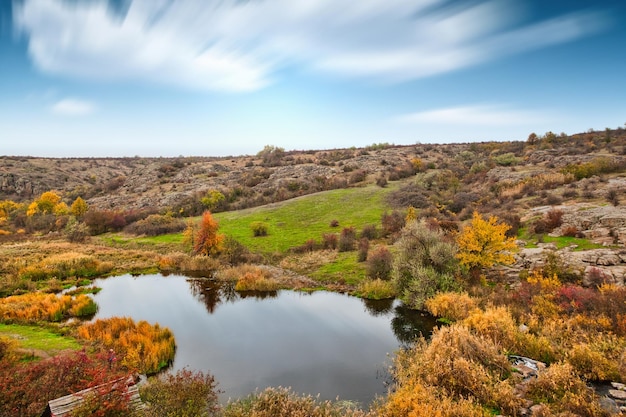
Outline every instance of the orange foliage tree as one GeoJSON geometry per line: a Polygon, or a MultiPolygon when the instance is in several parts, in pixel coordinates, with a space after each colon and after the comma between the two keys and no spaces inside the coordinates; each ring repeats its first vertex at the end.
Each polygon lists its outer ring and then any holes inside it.
{"type": "Polygon", "coordinates": [[[221,251],[221,247],[224,239],[224,235],[219,233],[218,232],[219,225],[212,215],[210,211],[205,211],[202,218],[199,228],[196,233],[193,245],[194,252],[197,254],[209,256],[217,254],[221,251]]]}

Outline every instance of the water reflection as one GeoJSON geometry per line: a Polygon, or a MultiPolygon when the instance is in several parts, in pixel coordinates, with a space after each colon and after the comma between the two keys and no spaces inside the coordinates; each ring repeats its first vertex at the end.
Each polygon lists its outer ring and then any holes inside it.
{"type": "Polygon", "coordinates": [[[188,278],[187,281],[189,283],[191,292],[197,299],[203,302],[209,314],[213,314],[219,305],[223,303],[233,303],[241,299],[251,298],[259,300],[263,300],[269,298],[276,298],[278,295],[278,291],[247,291],[241,292],[235,291],[235,282],[222,282],[211,279],[188,278]]]}
{"type": "Polygon", "coordinates": [[[405,346],[412,344],[417,338],[422,337],[428,338],[437,324],[436,318],[424,312],[410,309],[402,305],[397,305],[394,310],[394,316],[391,321],[391,325],[393,332],[401,344],[405,346]]]}
{"type": "Polygon", "coordinates": [[[394,304],[394,300],[390,299],[376,300],[362,299],[362,300],[367,312],[373,316],[383,316],[388,314],[392,311],[394,304]]]}
{"type": "Polygon", "coordinates": [[[176,370],[186,367],[193,370],[209,371],[214,375],[224,393],[222,399],[235,398],[269,386],[290,386],[297,392],[317,395],[324,399],[340,398],[368,403],[377,395],[383,395],[386,391],[383,378],[390,363],[389,356],[416,334],[429,334],[424,316],[401,307],[397,301],[389,300],[378,302],[366,301],[340,294],[327,292],[303,293],[290,291],[237,293],[232,284],[224,285],[209,279],[194,279],[178,276],[165,277],[158,275],[134,278],[129,275],[98,280],[95,284],[103,289],[93,297],[100,307],[95,319],[116,316],[126,316],[169,327],[176,337],[177,349],[172,369],[176,370]]]}

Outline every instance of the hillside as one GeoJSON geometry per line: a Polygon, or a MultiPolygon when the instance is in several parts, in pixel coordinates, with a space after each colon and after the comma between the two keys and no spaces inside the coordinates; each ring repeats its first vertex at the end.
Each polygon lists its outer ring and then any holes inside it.
{"type": "Polygon", "coordinates": [[[465,186],[475,192],[483,192],[485,186],[504,181],[516,181],[548,171],[558,172],[567,165],[590,161],[600,157],[610,157],[620,165],[624,161],[626,134],[624,130],[585,133],[572,136],[548,134],[526,142],[502,142],[440,145],[422,144],[403,146],[380,144],[361,149],[342,149],[319,151],[288,151],[268,146],[257,155],[220,158],[201,157],[153,158],[74,158],[0,157],[0,199],[11,199],[18,202],[28,201],[48,190],[58,191],[67,203],[80,196],[95,208],[106,210],[168,209],[184,215],[198,214],[204,209],[197,202],[209,190],[218,190],[228,198],[218,210],[229,210],[257,206],[319,191],[360,185],[381,180],[393,181],[426,171],[445,170],[453,175],[463,191],[465,186]]]}

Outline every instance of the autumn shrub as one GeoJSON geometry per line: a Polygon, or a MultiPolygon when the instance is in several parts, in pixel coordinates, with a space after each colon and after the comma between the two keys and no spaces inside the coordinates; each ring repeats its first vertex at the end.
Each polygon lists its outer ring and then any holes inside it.
{"type": "Polygon", "coordinates": [[[488,415],[480,404],[474,402],[467,398],[450,395],[422,382],[418,380],[411,383],[404,383],[389,394],[383,403],[378,406],[376,410],[380,417],[430,417],[434,416],[443,417],[485,417],[488,415]]]}
{"type": "Polygon", "coordinates": [[[128,389],[131,379],[121,378],[120,380],[98,386],[93,388],[87,392],[74,394],[81,398],[81,402],[69,413],[70,417],[144,417],[144,413],[133,406],[131,402],[131,397],[128,389]]]}
{"type": "Polygon", "coordinates": [[[83,317],[91,315],[95,313],[98,308],[91,298],[83,294],[78,295],[74,297],[67,295],[58,296],[54,294],[34,293],[27,293],[29,294],[17,295],[0,299],[0,321],[5,322],[12,322],[29,323],[41,321],[47,321],[56,322],[69,317],[83,317]]]}
{"type": "Polygon", "coordinates": [[[598,401],[598,397],[595,393],[592,388],[588,387],[582,379],[576,375],[571,365],[566,363],[555,363],[548,367],[545,371],[538,374],[537,378],[530,380],[527,386],[527,396],[535,402],[547,405],[551,411],[558,413],[568,412],[583,417],[609,416],[610,414],[601,407],[598,401]]]}
{"type": "Polygon", "coordinates": [[[349,180],[348,179],[349,184],[357,184],[357,183],[365,181],[367,177],[367,171],[360,169],[358,169],[351,173],[349,180]]]}
{"type": "Polygon", "coordinates": [[[480,196],[476,193],[472,192],[459,192],[454,195],[453,200],[449,205],[448,203],[448,209],[454,213],[460,213],[464,209],[473,203],[479,200],[480,196]]]}
{"type": "Polygon", "coordinates": [[[222,257],[227,263],[231,265],[235,265],[243,263],[251,259],[252,255],[248,249],[241,243],[237,240],[231,236],[226,236],[223,242],[222,249],[222,257]]]}
{"type": "Polygon", "coordinates": [[[217,259],[200,255],[190,255],[183,253],[178,253],[174,252],[160,257],[158,265],[160,271],[167,273],[176,272],[187,273],[191,273],[195,275],[210,276],[221,266],[220,261],[217,259]]]}
{"type": "Polygon", "coordinates": [[[380,246],[373,251],[367,258],[367,276],[370,278],[375,279],[390,280],[393,264],[393,258],[391,253],[386,246],[380,246]]]}
{"type": "Polygon", "coordinates": [[[338,244],[337,248],[339,252],[345,252],[354,250],[356,242],[356,232],[354,227],[345,227],[341,232],[338,240],[338,244]]]}
{"type": "Polygon", "coordinates": [[[88,238],[90,234],[89,229],[85,223],[80,222],[74,217],[70,217],[64,229],[65,236],[69,242],[77,243],[81,243],[85,242],[88,238]]]}
{"type": "Polygon", "coordinates": [[[52,278],[56,278],[60,279],[72,277],[95,277],[104,275],[113,269],[113,264],[106,262],[102,262],[92,256],[74,252],[67,252],[60,254],[50,256],[34,264],[26,266],[19,271],[19,276],[23,279],[35,281],[39,281],[52,278]]]}
{"type": "Polygon", "coordinates": [[[10,363],[15,359],[16,351],[18,344],[17,340],[0,334],[0,367],[3,367],[3,361],[10,363]]]}
{"type": "Polygon", "coordinates": [[[358,242],[357,262],[363,262],[367,260],[368,259],[368,255],[370,244],[368,239],[366,238],[361,238],[358,242]]]}
{"type": "Polygon", "coordinates": [[[323,249],[329,249],[333,250],[337,248],[338,242],[338,238],[337,234],[333,233],[327,233],[322,235],[322,245],[323,249]]]}
{"type": "Polygon", "coordinates": [[[477,308],[477,301],[466,293],[442,292],[427,300],[424,305],[427,311],[437,317],[452,321],[457,321],[467,318],[472,311],[477,308]]]}
{"type": "Polygon", "coordinates": [[[280,282],[276,279],[272,277],[268,270],[255,267],[251,267],[246,271],[243,274],[239,276],[235,285],[235,291],[275,291],[281,288],[280,282]]]}
{"type": "Polygon", "coordinates": [[[573,225],[569,225],[563,227],[561,232],[562,236],[573,237],[579,237],[580,233],[577,227],[573,225]]]}
{"type": "Polygon", "coordinates": [[[377,238],[378,236],[378,231],[376,225],[372,224],[368,225],[364,225],[362,229],[360,234],[360,238],[364,238],[369,240],[373,240],[377,238]]]}
{"type": "Polygon", "coordinates": [[[136,369],[143,373],[153,374],[170,363],[174,356],[175,350],[175,343],[173,333],[167,328],[161,327],[157,324],[152,325],[144,321],[135,322],[129,317],[114,317],[107,319],[101,319],[91,323],[84,324],[78,328],[78,334],[82,339],[99,342],[107,348],[114,349],[122,365],[130,369],[136,369]]]}
{"type": "Polygon", "coordinates": [[[475,334],[464,326],[456,324],[434,330],[430,342],[420,339],[412,349],[403,352],[399,352],[395,361],[394,376],[401,390],[403,386],[415,387],[424,384],[451,398],[471,398],[478,403],[500,409],[506,413],[516,413],[522,401],[514,396],[512,387],[506,380],[512,369],[505,355],[500,352],[500,347],[488,339],[475,334]]]}
{"type": "Polygon", "coordinates": [[[593,311],[595,305],[597,305],[599,300],[599,293],[590,288],[586,288],[576,285],[569,284],[560,288],[556,295],[555,301],[565,313],[570,314],[577,312],[586,312],[593,311]]]}
{"type": "Polygon", "coordinates": [[[592,341],[591,343],[576,343],[567,353],[566,362],[571,365],[575,373],[586,381],[614,381],[621,379],[619,366],[619,362],[615,360],[606,354],[606,350],[592,341]]]}
{"type": "Polygon", "coordinates": [[[158,416],[205,417],[219,416],[219,409],[217,383],[211,374],[199,371],[194,372],[185,368],[174,373],[169,372],[150,378],[147,383],[141,387],[140,394],[143,401],[147,403],[149,415],[158,416]]]}
{"type": "Polygon", "coordinates": [[[301,396],[286,388],[267,388],[263,391],[254,393],[244,398],[230,402],[224,409],[223,417],[274,417],[278,416],[286,417],[369,417],[369,414],[359,409],[344,403],[334,403],[330,401],[322,401],[309,395],[301,396]]]}
{"type": "Polygon", "coordinates": [[[125,227],[125,231],[132,234],[137,235],[155,236],[164,234],[181,232],[186,228],[185,224],[181,219],[166,215],[152,214],[145,218],[146,219],[139,220],[125,227]]]}
{"type": "Polygon", "coordinates": [[[420,209],[426,208],[431,205],[427,197],[427,190],[421,185],[414,182],[411,182],[392,192],[388,195],[387,200],[390,206],[396,209],[402,209],[411,206],[420,209]]]}
{"type": "Polygon", "coordinates": [[[96,210],[92,208],[85,213],[83,219],[84,223],[88,226],[92,235],[97,235],[109,232],[120,231],[126,226],[127,222],[123,214],[124,213],[104,210],[105,211],[96,210]]]}
{"type": "Polygon", "coordinates": [[[405,219],[403,215],[398,211],[395,210],[390,213],[384,212],[381,219],[382,225],[382,235],[385,237],[392,237],[397,234],[401,231],[405,224],[405,219]]]}
{"type": "Polygon", "coordinates": [[[0,366],[0,416],[40,416],[50,400],[127,376],[127,371],[118,368],[109,369],[105,356],[98,354],[93,355],[82,352],[66,352],[51,358],[33,362],[22,362],[0,366]]]}
{"type": "Polygon", "coordinates": [[[304,244],[291,248],[291,251],[295,253],[301,253],[312,252],[322,247],[321,246],[315,239],[307,239],[307,240],[304,244]]]}
{"type": "Polygon", "coordinates": [[[254,236],[257,237],[263,236],[267,236],[269,228],[269,226],[266,222],[255,221],[250,224],[250,229],[251,227],[254,236]]]}

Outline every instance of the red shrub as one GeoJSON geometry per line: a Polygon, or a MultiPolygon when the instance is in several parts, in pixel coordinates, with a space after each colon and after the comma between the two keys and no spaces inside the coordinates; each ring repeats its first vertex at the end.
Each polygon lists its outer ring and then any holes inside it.
{"type": "Polygon", "coordinates": [[[580,313],[591,312],[597,309],[600,305],[599,293],[591,289],[575,285],[567,285],[560,288],[557,293],[555,301],[563,310],[565,312],[569,314],[574,313],[580,313]]]}

